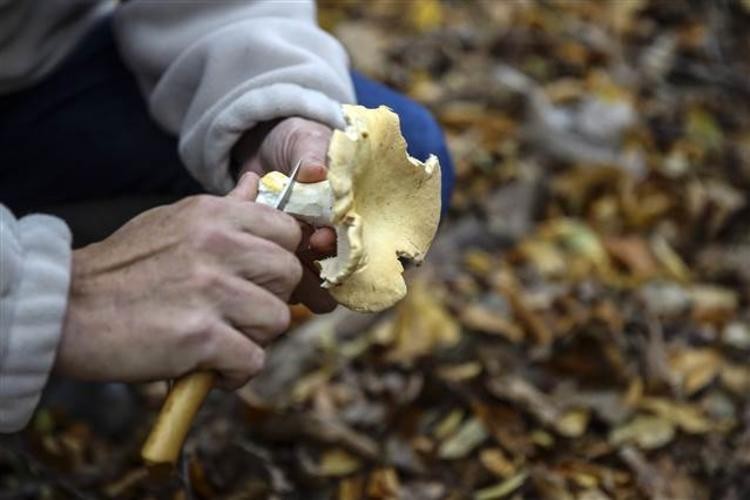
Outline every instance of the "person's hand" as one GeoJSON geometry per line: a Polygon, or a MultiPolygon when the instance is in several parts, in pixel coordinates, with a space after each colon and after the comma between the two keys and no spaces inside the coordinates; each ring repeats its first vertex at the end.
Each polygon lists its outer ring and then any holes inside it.
{"type": "Polygon", "coordinates": [[[221,386],[232,388],[240,386],[261,369],[264,362],[264,346],[288,328],[290,317],[287,301],[301,278],[303,268],[294,254],[302,239],[298,222],[284,213],[250,201],[257,195],[257,175],[249,174],[242,178],[235,190],[225,197],[202,195],[187,198],[175,204],[150,210],[133,219],[107,239],[74,252],[69,300],[55,367],[59,373],[84,380],[134,382],[178,377],[194,370],[216,370],[221,386]]]}
{"type": "MultiPolygon", "coordinates": [[[[300,160],[302,161],[297,181],[310,183],[326,180],[326,156],[332,133],[329,127],[320,123],[297,117],[293,117],[261,126],[261,130],[254,130],[241,139],[235,148],[235,156],[244,160],[240,172],[254,172],[261,176],[271,171],[280,171],[288,174],[291,168],[300,160]]],[[[304,266],[304,274],[299,286],[293,296],[293,300],[301,302],[317,313],[330,312],[337,304],[326,290],[320,287],[321,282],[314,261],[332,255],[335,251],[336,238],[335,233],[331,228],[318,228],[312,231],[305,231],[305,243],[298,255],[304,266]]]]}

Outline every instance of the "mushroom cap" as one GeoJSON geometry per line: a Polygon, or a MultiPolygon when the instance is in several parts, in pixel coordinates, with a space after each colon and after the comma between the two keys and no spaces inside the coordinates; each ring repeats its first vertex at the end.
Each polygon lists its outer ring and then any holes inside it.
{"type": "Polygon", "coordinates": [[[400,131],[398,115],[385,106],[374,109],[344,104],[343,111],[348,125],[344,131],[334,131],[328,151],[328,178],[334,198],[333,222],[338,234],[338,256],[319,261],[323,284],[340,304],[357,311],[370,312],[380,311],[395,304],[406,295],[406,285],[402,274],[404,269],[399,258],[421,263],[435,235],[439,222],[441,203],[441,178],[439,161],[432,155],[424,163],[407,155],[405,141],[400,131]]]}

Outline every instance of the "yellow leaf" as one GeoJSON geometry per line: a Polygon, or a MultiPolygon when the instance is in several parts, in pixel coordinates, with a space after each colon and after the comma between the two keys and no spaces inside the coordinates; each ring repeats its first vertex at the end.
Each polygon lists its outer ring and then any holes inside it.
{"type": "Polygon", "coordinates": [[[610,442],[615,445],[621,445],[627,443],[634,443],[639,447],[643,449],[655,449],[665,445],[671,441],[675,435],[675,429],[672,423],[665,419],[659,417],[643,415],[638,415],[627,423],[611,431],[609,437],[610,442]]]}
{"type": "Polygon", "coordinates": [[[388,360],[408,364],[438,349],[453,346],[460,340],[460,327],[453,317],[444,308],[442,303],[439,299],[440,289],[429,285],[423,281],[415,281],[410,286],[409,295],[397,306],[395,320],[390,324],[393,331],[389,334],[382,332],[378,334],[380,338],[392,337],[393,341],[386,356],[388,360]]]}
{"type": "Polygon", "coordinates": [[[557,421],[555,427],[560,434],[566,437],[580,437],[585,433],[590,417],[589,412],[583,409],[573,409],[565,412],[557,421]]]}
{"type": "Polygon", "coordinates": [[[463,381],[473,379],[482,372],[482,364],[477,361],[470,362],[454,365],[450,365],[442,366],[437,369],[437,373],[440,378],[453,382],[463,381]]]}
{"type": "Polygon", "coordinates": [[[439,422],[435,428],[434,435],[436,438],[441,440],[454,433],[461,423],[464,416],[464,411],[460,409],[454,409],[439,422]]]}
{"type": "Polygon", "coordinates": [[[319,472],[322,476],[331,477],[338,477],[348,475],[360,469],[362,465],[360,459],[343,449],[339,448],[335,448],[325,451],[323,454],[319,468],[319,472]]]}
{"type": "Polygon", "coordinates": [[[439,0],[411,0],[410,4],[409,15],[412,24],[416,30],[423,32],[433,30],[441,26],[443,19],[443,14],[442,7],[439,0]]]}
{"type": "Polygon", "coordinates": [[[674,251],[666,240],[662,237],[654,237],[651,242],[651,248],[656,258],[670,277],[682,283],[688,283],[691,277],[690,272],[681,257],[674,251]]]}
{"type": "Polygon", "coordinates": [[[727,363],[722,367],[720,375],[722,384],[728,389],[737,395],[744,397],[750,390],[750,369],[744,365],[729,363],[727,363]]]}
{"type": "Polygon", "coordinates": [[[528,476],[527,471],[523,471],[498,484],[479,490],[474,493],[474,500],[493,500],[503,498],[507,496],[516,490],[524,484],[528,476]]]}
{"type": "Polygon", "coordinates": [[[714,430],[715,426],[703,413],[701,409],[688,404],[675,402],[662,398],[644,398],[640,404],[641,408],[652,412],[661,418],[669,421],[685,432],[692,434],[702,434],[714,430]]]}
{"type": "Polygon", "coordinates": [[[700,108],[693,108],[688,112],[686,128],[687,137],[693,142],[701,145],[707,149],[716,149],[720,147],[723,141],[723,134],[721,129],[711,114],[700,108]]]}

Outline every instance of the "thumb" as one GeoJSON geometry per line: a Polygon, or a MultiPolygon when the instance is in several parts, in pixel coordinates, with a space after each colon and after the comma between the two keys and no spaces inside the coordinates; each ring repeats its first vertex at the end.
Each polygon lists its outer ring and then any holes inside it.
{"type": "Polygon", "coordinates": [[[259,176],[252,172],[247,172],[242,175],[234,189],[226,195],[228,197],[237,199],[243,201],[254,201],[257,195],[259,182],[259,176]]]}
{"type": "Polygon", "coordinates": [[[299,173],[299,182],[319,182],[325,180],[327,175],[326,160],[328,148],[331,138],[332,132],[330,128],[314,122],[309,122],[311,126],[305,129],[297,132],[297,136],[292,138],[290,155],[292,159],[291,165],[295,165],[297,161],[301,161],[301,165],[299,173]]]}
{"type": "Polygon", "coordinates": [[[327,126],[317,122],[297,117],[284,119],[276,126],[262,146],[266,151],[262,151],[263,156],[268,159],[272,170],[277,170],[287,173],[300,160],[301,166],[298,178],[299,182],[318,182],[326,179],[326,159],[328,147],[332,136],[332,130],[327,126]]]}

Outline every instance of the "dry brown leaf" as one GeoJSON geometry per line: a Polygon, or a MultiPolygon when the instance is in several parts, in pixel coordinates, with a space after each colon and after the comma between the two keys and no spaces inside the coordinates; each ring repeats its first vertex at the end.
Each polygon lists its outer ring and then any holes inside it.
{"type": "Polygon", "coordinates": [[[496,476],[503,478],[507,478],[516,473],[517,467],[500,448],[495,447],[482,450],[479,457],[482,464],[486,469],[496,476]]]}
{"type": "Polygon", "coordinates": [[[674,345],[667,353],[667,361],[669,369],[673,376],[673,381],[678,384],[687,395],[692,395],[705,387],[715,379],[725,361],[717,350],[709,348],[693,349],[674,345]]]}
{"type": "Polygon", "coordinates": [[[690,291],[690,295],[692,303],[692,317],[698,322],[703,322],[724,325],[734,314],[739,304],[739,298],[735,291],[719,286],[702,284],[691,287],[690,291]]]}
{"type": "Polygon", "coordinates": [[[460,319],[463,325],[469,329],[501,336],[514,343],[522,342],[525,333],[511,320],[499,313],[495,312],[484,306],[476,304],[470,304],[462,309],[460,315],[460,319]]]}
{"type": "Polygon", "coordinates": [[[391,467],[381,467],[374,470],[370,475],[366,491],[369,498],[376,499],[393,499],[398,498],[400,489],[400,482],[396,470],[391,467]]]}
{"type": "Polygon", "coordinates": [[[342,479],[339,484],[337,496],[337,500],[359,500],[364,497],[365,479],[363,475],[356,475],[354,476],[342,479]]]}
{"type": "Polygon", "coordinates": [[[604,239],[604,245],[611,257],[617,262],[623,265],[634,278],[639,279],[646,279],[655,275],[658,269],[656,262],[646,241],[638,236],[629,236],[627,237],[610,237],[604,239]]]}
{"type": "Polygon", "coordinates": [[[733,393],[739,396],[747,395],[750,391],[750,368],[746,365],[726,362],[721,368],[720,376],[722,384],[733,393]]]}

